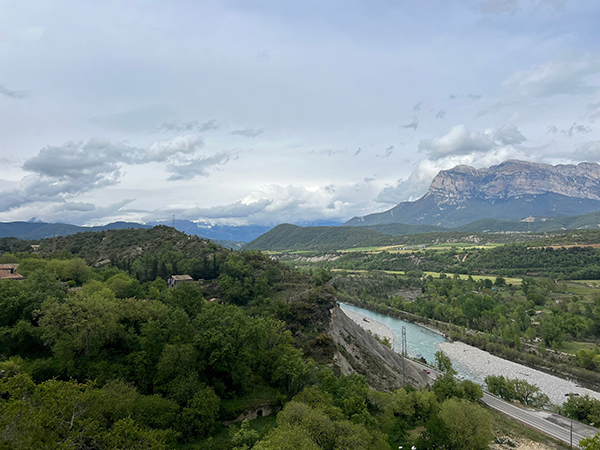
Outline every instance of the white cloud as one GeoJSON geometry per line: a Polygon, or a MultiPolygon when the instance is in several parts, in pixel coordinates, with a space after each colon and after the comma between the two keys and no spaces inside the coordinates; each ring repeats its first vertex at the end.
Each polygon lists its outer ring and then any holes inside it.
{"type": "Polygon", "coordinates": [[[420,161],[414,166],[412,171],[409,176],[398,180],[395,184],[387,186],[380,191],[376,199],[380,203],[392,206],[404,201],[413,201],[423,196],[427,191],[434,177],[442,170],[446,170],[454,167],[458,165],[469,165],[477,168],[488,167],[492,165],[498,164],[508,159],[525,159],[526,155],[521,151],[509,146],[497,147],[485,153],[474,153],[463,155],[456,154],[447,156],[439,159],[425,159],[420,161]]]}
{"type": "Polygon", "coordinates": [[[209,170],[217,166],[222,166],[229,162],[230,160],[239,158],[238,157],[237,153],[222,152],[209,156],[204,156],[187,161],[183,163],[168,164],[167,168],[173,175],[169,177],[169,181],[192,179],[198,176],[205,177],[209,176],[209,170]]]}
{"type": "Polygon", "coordinates": [[[592,94],[598,91],[598,86],[594,84],[594,76],[600,73],[600,57],[591,54],[582,57],[552,61],[534,66],[530,69],[518,71],[509,77],[504,83],[506,87],[522,95],[537,97],[549,97],[557,95],[567,95],[571,96],[592,94]]]}
{"type": "Polygon", "coordinates": [[[214,119],[201,123],[197,120],[190,121],[186,122],[182,122],[177,120],[173,120],[164,122],[158,126],[158,130],[164,132],[175,132],[179,133],[186,132],[196,132],[201,133],[209,131],[213,131],[218,130],[220,126],[216,119],[214,119]]]}
{"type": "Polygon", "coordinates": [[[590,141],[576,148],[571,154],[571,160],[581,162],[579,161],[594,162],[600,162],[600,141],[590,141]]]}
{"type": "Polygon", "coordinates": [[[496,130],[487,130],[483,132],[471,132],[463,125],[459,125],[452,128],[449,133],[439,138],[427,139],[421,140],[418,145],[419,151],[425,153],[430,159],[435,160],[452,156],[485,153],[503,146],[516,145],[523,143],[526,139],[516,127],[512,125],[502,127],[496,130]]]}

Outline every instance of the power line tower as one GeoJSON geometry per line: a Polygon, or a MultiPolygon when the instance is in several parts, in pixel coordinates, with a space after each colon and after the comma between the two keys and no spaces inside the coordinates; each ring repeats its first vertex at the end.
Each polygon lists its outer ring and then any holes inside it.
{"type": "Polygon", "coordinates": [[[401,343],[402,367],[403,382],[403,386],[406,386],[407,382],[406,365],[406,359],[408,355],[407,352],[407,348],[406,327],[402,325],[402,339],[401,343]]]}

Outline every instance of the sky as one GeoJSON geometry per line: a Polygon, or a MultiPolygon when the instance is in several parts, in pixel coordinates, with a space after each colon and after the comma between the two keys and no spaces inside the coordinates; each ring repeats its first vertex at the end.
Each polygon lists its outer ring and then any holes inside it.
{"type": "Polygon", "coordinates": [[[440,171],[464,163],[481,169],[511,158],[562,165],[600,160],[600,2],[585,0],[302,0],[291,2],[281,0],[51,1],[0,0],[0,221],[33,220],[95,225],[121,220],[148,222],[176,218],[224,225],[336,222],[391,208],[399,202],[415,200],[425,194],[433,177],[440,171]]]}

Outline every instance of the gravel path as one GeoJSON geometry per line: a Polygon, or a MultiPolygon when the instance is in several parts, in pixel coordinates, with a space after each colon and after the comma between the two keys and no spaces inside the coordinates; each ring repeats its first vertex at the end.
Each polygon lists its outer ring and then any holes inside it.
{"type": "Polygon", "coordinates": [[[600,393],[581,387],[573,382],[494,356],[487,352],[460,342],[443,342],[438,344],[438,348],[448,355],[452,361],[454,361],[468,369],[475,381],[485,387],[484,378],[489,375],[502,375],[512,379],[516,378],[525,380],[530,383],[537,385],[550,399],[553,404],[560,405],[567,400],[566,393],[576,393],[600,399],[600,393]]]}
{"type": "Polygon", "coordinates": [[[370,318],[366,318],[366,317],[355,312],[345,308],[342,306],[341,308],[346,315],[358,325],[365,330],[370,331],[373,335],[377,335],[382,338],[387,338],[392,342],[394,338],[394,334],[390,328],[380,322],[370,318]]]}

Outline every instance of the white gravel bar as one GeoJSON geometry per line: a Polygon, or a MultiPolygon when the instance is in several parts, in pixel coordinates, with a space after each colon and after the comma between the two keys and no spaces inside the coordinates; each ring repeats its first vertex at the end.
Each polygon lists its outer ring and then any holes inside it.
{"type": "Polygon", "coordinates": [[[380,337],[389,339],[390,343],[393,342],[394,335],[391,329],[382,323],[373,319],[366,317],[346,308],[342,307],[343,312],[352,320],[362,328],[370,332],[374,335],[378,335],[380,337]]]}
{"type": "Polygon", "coordinates": [[[459,342],[443,342],[438,344],[438,348],[448,355],[452,361],[465,368],[469,371],[472,379],[485,387],[484,379],[489,375],[501,375],[512,379],[516,378],[525,380],[530,383],[537,385],[549,398],[552,403],[559,405],[565,402],[568,398],[565,394],[574,393],[590,396],[600,400],[600,393],[580,386],[574,382],[557,377],[495,356],[478,348],[459,342]]]}

